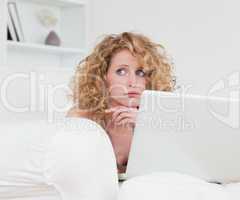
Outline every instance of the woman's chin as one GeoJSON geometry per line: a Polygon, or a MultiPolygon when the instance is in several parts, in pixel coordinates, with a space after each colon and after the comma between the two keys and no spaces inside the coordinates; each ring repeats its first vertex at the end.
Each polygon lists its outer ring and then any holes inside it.
{"type": "Polygon", "coordinates": [[[135,99],[131,98],[132,99],[129,99],[126,101],[121,102],[122,105],[128,107],[139,107],[139,101],[140,103],[139,99],[135,99]]]}
{"type": "Polygon", "coordinates": [[[113,106],[117,106],[117,105],[121,106],[130,107],[139,107],[140,102],[140,98],[123,98],[119,99],[121,98],[115,99],[117,98],[113,99],[112,100],[110,104],[113,106]]]}

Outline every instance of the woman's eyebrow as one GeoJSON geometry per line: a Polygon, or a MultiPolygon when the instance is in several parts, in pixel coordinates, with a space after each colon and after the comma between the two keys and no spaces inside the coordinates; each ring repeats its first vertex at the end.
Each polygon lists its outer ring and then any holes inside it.
{"type": "Polygon", "coordinates": [[[119,67],[124,66],[129,67],[129,65],[125,64],[119,64],[115,66],[119,67]]]}

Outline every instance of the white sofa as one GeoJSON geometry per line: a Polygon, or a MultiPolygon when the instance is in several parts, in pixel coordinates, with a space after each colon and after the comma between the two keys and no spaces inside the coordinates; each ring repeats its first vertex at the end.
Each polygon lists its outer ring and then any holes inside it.
{"type": "Polygon", "coordinates": [[[46,119],[56,121],[62,119],[68,107],[71,107],[71,101],[67,98],[66,94],[70,93],[68,85],[70,79],[74,73],[74,69],[48,68],[40,68],[42,69],[30,68],[30,67],[22,69],[2,67],[0,69],[1,100],[0,109],[1,113],[0,117],[0,121],[9,121],[9,117],[13,120],[41,119],[46,119]]]}
{"type": "Polygon", "coordinates": [[[67,110],[71,105],[65,94],[70,90],[65,90],[73,73],[73,70],[43,69],[30,69],[0,69],[0,76],[1,86],[0,125],[1,129],[0,140],[0,199],[30,200],[115,200],[130,200],[135,199],[139,200],[160,199],[174,200],[178,199],[191,200],[211,200],[215,199],[222,200],[240,200],[240,184],[235,184],[224,186],[210,184],[196,178],[171,172],[167,173],[155,173],[127,180],[119,187],[117,179],[117,173],[114,154],[109,138],[104,133],[103,129],[95,123],[86,119],[70,118],[66,120],[65,115],[67,110]],[[41,109],[49,103],[53,105],[47,109],[41,109]],[[22,108],[26,112],[18,113],[22,108]]]}

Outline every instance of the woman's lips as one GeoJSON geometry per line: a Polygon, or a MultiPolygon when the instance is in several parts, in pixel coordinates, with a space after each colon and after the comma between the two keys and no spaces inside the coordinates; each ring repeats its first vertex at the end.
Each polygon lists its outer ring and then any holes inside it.
{"type": "Polygon", "coordinates": [[[140,93],[134,92],[130,92],[126,94],[129,96],[127,97],[139,97],[140,95],[140,93]]]}

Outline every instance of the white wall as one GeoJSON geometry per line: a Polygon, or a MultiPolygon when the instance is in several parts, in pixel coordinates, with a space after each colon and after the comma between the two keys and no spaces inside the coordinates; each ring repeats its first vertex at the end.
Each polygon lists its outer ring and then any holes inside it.
{"type": "Polygon", "coordinates": [[[6,28],[5,23],[6,25],[6,17],[5,19],[6,14],[6,10],[4,9],[5,7],[4,8],[5,3],[4,1],[0,1],[0,66],[1,66],[5,63],[6,57],[5,44],[6,28]]]}
{"type": "Polygon", "coordinates": [[[213,85],[217,81],[235,71],[240,69],[240,61],[239,57],[240,51],[240,14],[239,10],[240,4],[238,0],[183,0],[179,1],[173,0],[123,0],[119,1],[107,0],[92,0],[92,9],[91,13],[92,29],[92,42],[96,42],[96,38],[106,33],[113,33],[132,30],[141,32],[151,37],[156,41],[162,43],[167,49],[174,59],[178,78],[181,83],[192,85],[191,92],[205,94],[213,85]]]}

